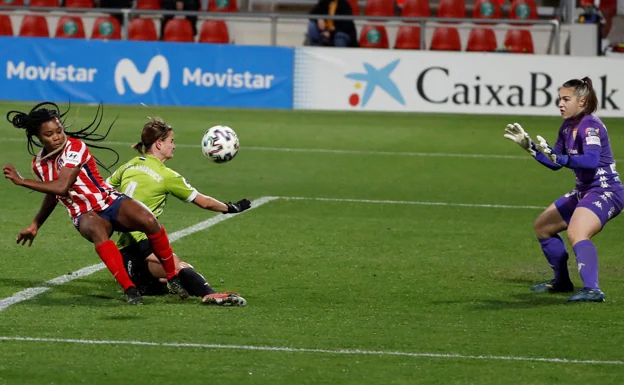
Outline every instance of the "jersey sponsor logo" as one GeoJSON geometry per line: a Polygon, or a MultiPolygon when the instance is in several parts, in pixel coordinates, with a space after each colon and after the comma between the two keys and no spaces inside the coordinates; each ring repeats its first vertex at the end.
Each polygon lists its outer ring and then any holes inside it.
{"type": "Polygon", "coordinates": [[[80,160],[80,154],[77,152],[71,151],[67,153],[66,160],[65,162],[67,163],[74,164],[79,164],[80,160]]]}

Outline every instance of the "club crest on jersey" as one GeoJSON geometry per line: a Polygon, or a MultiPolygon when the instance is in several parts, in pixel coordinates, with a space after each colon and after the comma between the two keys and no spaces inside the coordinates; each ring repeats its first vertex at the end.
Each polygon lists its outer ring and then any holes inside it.
{"type": "Polygon", "coordinates": [[[574,141],[575,140],[577,135],[578,128],[574,127],[572,133],[574,141]]]}

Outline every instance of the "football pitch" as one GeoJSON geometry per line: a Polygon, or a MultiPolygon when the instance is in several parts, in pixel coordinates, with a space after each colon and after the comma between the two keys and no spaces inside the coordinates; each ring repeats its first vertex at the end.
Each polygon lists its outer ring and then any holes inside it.
{"type": "MultiPolygon", "coordinates": [[[[2,180],[0,230],[0,384],[553,384],[621,384],[624,377],[624,236],[624,219],[617,217],[594,239],[599,255],[601,286],[607,297],[606,303],[566,303],[567,294],[535,294],[528,288],[552,276],[531,227],[540,210],[574,187],[574,175],[568,168],[554,173],[535,162],[515,144],[503,138],[504,125],[519,121],[532,137],[539,134],[554,144],[561,118],[551,117],[313,112],[106,106],[103,125],[119,116],[106,142],[122,156],[118,166],[137,154],[129,146],[138,141],[147,116],[161,116],[175,129],[175,157],[167,163],[201,192],[226,202],[250,198],[254,209],[235,216],[219,215],[170,198],[161,219],[170,235],[174,251],[203,274],[217,291],[235,290],[248,300],[247,308],[202,307],[197,298],[147,297],[143,306],[130,306],[89,242],[81,238],[61,205],[48,219],[31,248],[15,245],[15,236],[36,214],[43,196],[2,180]],[[204,158],[198,145],[205,130],[216,124],[228,125],[238,133],[242,147],[234,161],[218,165],[204,158]]],[[[9,109],[28,110],[33,104],[1,103],[0,162],[14,164],[23,175],[32,177],[24,132],[13,128],[3,117],[9,109]]],[[[605,119],[616,160],[624,161],[624,119],[605,119]]],[[[76,127],[89,123],[96,107],[73,105],[68,119],[76,127]]],[[[581,286],[572,253],[569,266],[575,286],[581,286]]],[[[110,153],[94,150],[107,165],[115,159],[110,153]]]]}

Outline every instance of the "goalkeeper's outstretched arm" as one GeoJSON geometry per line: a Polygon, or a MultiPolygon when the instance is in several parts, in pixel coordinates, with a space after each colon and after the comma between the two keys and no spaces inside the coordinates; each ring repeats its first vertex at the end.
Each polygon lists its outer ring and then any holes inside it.
{"type": "Polygon", "coordinates": [[[224,214],[233,214],[241,212],[246,210],[250,208],[250,201],[244,199],[235,203],[227,202],[229,203],[224,203],[211,197],[198,193],[193,202],[195,204],[203,209],[212,210],[210,211],[220,212],[224,214]]]}

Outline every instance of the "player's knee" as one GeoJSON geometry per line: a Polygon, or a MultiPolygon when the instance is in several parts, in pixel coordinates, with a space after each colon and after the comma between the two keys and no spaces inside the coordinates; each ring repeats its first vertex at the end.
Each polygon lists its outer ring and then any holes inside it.
{"type": "Polygon", "coordinates": [[[542,239],[547,238],[551,236],[549,233],[547,223],[543,218],[544,217],[540,216],[534,221],[533,228],[535,233],[538,238],[542,239]]]}
{"type": "Polygon", "coordinates": [[[577,226],[570,226],[567,231],[567,238],[569,242],[572,246],[581,241],[585,239],[589,239],[589,234],[584,229],[580,228],[577,226]]]}

